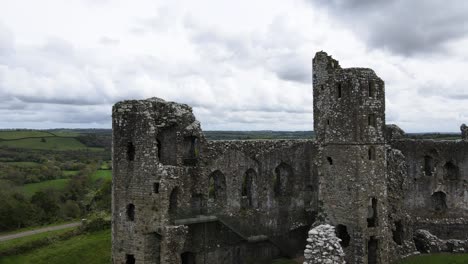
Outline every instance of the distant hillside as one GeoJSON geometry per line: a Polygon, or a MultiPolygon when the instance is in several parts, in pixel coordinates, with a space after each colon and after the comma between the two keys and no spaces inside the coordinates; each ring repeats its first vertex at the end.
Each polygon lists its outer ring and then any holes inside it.
{"type": "Polygon", "coordinates": [[[204,131],[205,137],[209,140],[243,140],[266,139],[311,139],[315,136],[313,131],[270,131],[264,130],[266,131],[204,131]]]}

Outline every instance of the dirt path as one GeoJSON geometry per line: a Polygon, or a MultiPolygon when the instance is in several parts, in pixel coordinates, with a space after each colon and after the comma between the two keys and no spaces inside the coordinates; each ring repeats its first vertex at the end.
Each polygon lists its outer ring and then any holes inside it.
{"type": "Polygon", "coordinates": [[[75,227],[81,225],[81,222],[76,222],[72,223],[54,226],[42,228],[37,229],[18,233],[0,236],[0,242],[6,241],[17,238],[24,237],[32,235],[46,232],[50,231],[54,231],[72,227],[75,227]]]}

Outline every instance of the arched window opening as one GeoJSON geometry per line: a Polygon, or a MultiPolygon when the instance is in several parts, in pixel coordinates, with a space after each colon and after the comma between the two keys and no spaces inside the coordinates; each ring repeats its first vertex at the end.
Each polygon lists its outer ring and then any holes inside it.
{"type": "Polygon", "coordinates": [[[241,204],[245,207],[252,207],[253,203],[253,183],[256,176],[256,174],[255,170],[251,169],[250,169],[245,172],[245,173],[243,177],[242,186],[241,192],[242,200],[241,204]]]}
{"type": "Polygon", "coordinates": [[[446,194],[443,192],[440,191],[433,193],[431,197],[432,203],[434,210],[438,212],[442,212],[446,210],[447,208],[446,198],[446,194]]]}
{"type": "Polygon", "coordinates": [[[195,254],[191,252],[185,252],[181,254],[181,256],[182,264],[196,264],[195,259],[195,254]]]}
{"type": "Polygon", "coordinates": [[[172,191],[169,198],[169,214],[170,212],[172,214],[177,213],[178,205],[178,198],[179,188],[177,187],[175,187],[172,191]]]}
{"type": "Polygon", "coordinates": [[[349,246],[350,240],[351,239],[347,229],[347,226],[339,224],[339,225],[336,226],[335,231],[337,237],[341,239],[341,241],[340,243],[343,248],[345,248],[349,246]]]}
{"type": "Polygon", "coordinates": [[[367,226],[369,227],[373,227],[377,226],[377,199],[375,198],[371,198],[369,201],[368,207],[367,226]]]}
{"type": "Polygon", "coordinates": [[[329,165],[333,165],[333,159],[330,157],[328,157],[326,158],[329,164],[329,165]]]}
{"type": "Polygon", "coordinates": [[[293,187],[291,185],[293,174],[291,166],[285,163],[282,163],[276,167],[274,172],[275,176],[274,193],[276,197],[287,195],[293,190],[289,190],[293,187]]]}
{"type": "Polygon", "coordinates": [[[375,91],[375,82],[373,81],[369,81],[368,88],[368,95],[370,98],[374,97],[375,91]]]}
{"type": "Polygon", "coordinates": [[[184,138],[184,145],[185,149],[184,160],[183,159],[184,165],[193,166],[197,164],[199,152],[198,142],[198,138],[194,136],[189,136],[184,138]]]}
{"type": "Polygon", "coordinates": [[[224,174],[221,171],[217,170],[210,174],[209,179],[209,195],[208,195],[210,200],[223,201],[226,199],[226,182],[224,174]]]}
{"type": "Polygon", "coordinates": [[[401,220],[394,222],[395,226],[395,230],[392,231],[392,236],[395,243],[399,245],[402,245],[404,232],[403,227],[401,220]]]}
{"type": "Polygon", "coordinates": [[[458,180],[459,178],[459,170],[458,166],[457,166],[450,161],[444,165],[444,178],[447,180],[458,180]]]}
{"type": "Polygon", "coordinates": [[[371,160],[375,160],[376,158],[375,147],[371,146],[370,148],[369,146],[368,153],[368,159],[371,160]]]}
{"type": "Polygon", "coordinates": [[[134,221],[135,215],[135,206],[132,204],[128,204],[126,209],[127,219],[130,221],[134,221]]]}
{"type": "Polygon", "coordinates": [[[368,264],[377,264],[378,262],[378,239],[377,239],[373,236],[372,235],[368,241],[368,248],[367,246],[368,252],[368,264]]]}
{"type": "Polygon", "coordinates": [[[434,167],[433,162],[433,158],[431,156],[427,155],[425,156],[424,157],[424,172],[426,176],[432,176],[433,171],[434,167]]]}
{"type": "Polygon", "coordinates": [[[128,142],[127,145],[127,160],[130,161],[134,161],[135,155],[135,146],[134,148],[133,142],[128,142]]]}
{"type": "Polygon", "coordinates": [[[135,259],[134,255],[130,254],[126,254],[126,264],[135,264],[135,259]]]}
{"type": "Polygon", "coordinates": [[[375,114],[369,114],[368,117],[368,126],[375,127],[376,125],[376,119],[375,114]]]}

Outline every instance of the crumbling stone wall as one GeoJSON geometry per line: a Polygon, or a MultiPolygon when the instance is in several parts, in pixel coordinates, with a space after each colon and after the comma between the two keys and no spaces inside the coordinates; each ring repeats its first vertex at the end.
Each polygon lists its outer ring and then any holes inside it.
{"type": "Polygon", "coordinates": [[[344,256],[345,256],[342,248],[340,244],[341,240],[336,236],[334,227],[330,225],[324,224],[326,225],[320,225],[313,228],[308,232],[309,236],[307,240],[308,243],[304,252],[304,257],[305,259],[304,264],[345,264],[344,256]]]}
{"type": "Polygon", "coordinates": [[[462,124],[461,127],[460,126],[462,140],[466,140],[464,141],[468,140],[468,126],[467,126],[464,124],[462,124]]]}
{"type": "Polygon", "coordinates": [[[223,263],[242,263],[251,258],[269,258],[280,255],[295,254],[303,249],[307,229],[313,221],[317,208],[317,176],[311,163],[317,151],[316,143],[308,140],[248,141],[222,141],[208,142],[204,139],[199,123],[195,119],[189,106],[164,101],[156,98],[147,100],[122,102],[115,105],[113,111],[114,180],[113,185],[113,258],[115,263],[184,263],[192,259],[197,262],[217,263],[221,258],[223,263]]]}
{"type": "MultiPolygon", "coordinates": [[[[414,251],[413,230],[423,228],[444,239],[464,237],[468,232],[467,214],[468,210],[468,141],[404,140],[404,132],[395,125],[385,125],[385,96],[384,83],[371,69],[359,68],[342,69],[338,62],[323,52],[318,52],[313,60],[314,108],[316,140],[205,141],[200,125],[189,106],[165,101],[157,98],[118,102],[113,109],[113,186],[112,257],[114,263],[166,263],[170,264],[199,263],[256,263],[261,259],[302,254],[311,224],[330,223],[335,227],[336,236],[340,239],[347,263],[389,263],[414,251]]],[[[462,137],[466,140],[466,126],[462,126],[462,137]]]]}

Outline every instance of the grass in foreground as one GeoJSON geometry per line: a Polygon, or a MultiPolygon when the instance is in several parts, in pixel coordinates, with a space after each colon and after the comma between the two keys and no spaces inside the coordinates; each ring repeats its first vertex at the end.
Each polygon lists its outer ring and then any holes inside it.
{"type": "Polygon", "coordinates": [[[455,254],[442,253],[438,254],[428,254],[422,255],[412,256],[403,260],[400,264],[467,264],[468,262],[468,254],[455,254]]]}
{"type": "Polygon", "coordinates": [[[32,251],[22,255],[0,258],[0,264],[5,264],[22,263],[26,264],[30,263],[39,264],[63,264],[61,263],[74,264],[84,263],[91,264],[96,264],[111,263],[111,239],[110,230],[106,230],[84,235],[79,235],[68,240],[57,243],[41,248],[32,251]]]}

